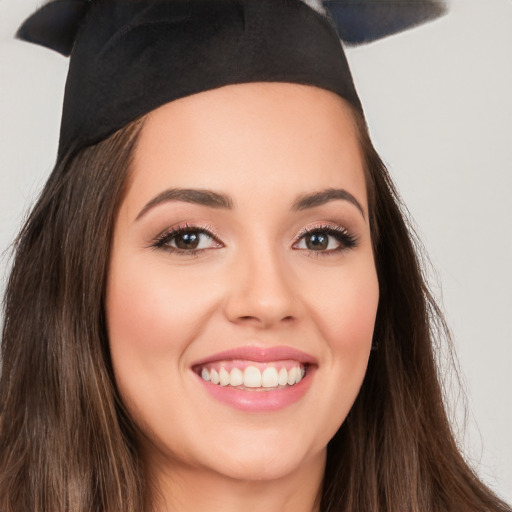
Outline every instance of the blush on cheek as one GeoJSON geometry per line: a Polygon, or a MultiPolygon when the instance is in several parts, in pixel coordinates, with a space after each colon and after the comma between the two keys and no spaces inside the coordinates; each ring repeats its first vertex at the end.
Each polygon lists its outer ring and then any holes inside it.
{"type": "Polygon", "coordinates": [[[371,345],[374,327],[376,311],[376,306],[373,306],[374,299],[369,296],[367,300],[355,301],[343,310],[339,315],[339,321],[334,323],[339,330],[337,331],[343,334],[340,337],[340,342],[344,345],[344,349],[349,350],[353,347],[357,350],[360,345],[371,345]]]}
{"type": "Polygon", "coordinates": [[[122,258],[119,254],[117,261],[123,261],[112,269],[107,294],[107,319],[111,353],[115,365],[132,367],[132,371],[144,370],[153,375],[162,375],[166,378],[172,366],[176,371],[182,360],[182,354],[194,339],[203,324],[216,300],[216,287],[211,285],[212,279],[203,279],[199,272],[193,273],[187,268],[177,270],[169,266],[165,258],[155,258],[156,262],[145,263],[137,257],[129,256],[122,258]]]}
{"type": "Polygon", "coordinates": [[[149,293],[150,288],[140,285],[143,280],[139,281],[128,276],[117,274],[108,289],[106,305],[109,344],[116,381],[124,401],[134,393],[130,390],[133,383],[137,383],[138,392],[145,390],[146,396],[152,396],[152,378],[158,375],[165,376],[172,369],[168,366],[177,359],[173,356],[176,349],[169,341],[169,332],[172,332],[171,325],[171,320],[162,307],[162,302],[155,298],[154,291],[149,293]],[[163,320],[167,325],[162,325],[163,320]]]}
{"type": "Polygon", "coordinates": [[[371,346],[379,297],[379,290],[376,276],[370,267],[365,274],[358,276],[351,275],[352,279],[343,280],[340,284],[335,283],[330,290],[324,291],[323,318],[322,324],[325,330],[325,337],[333,342],[336,349],[341,349],[344,353],[357,352],[363,347],[371,346]]]}

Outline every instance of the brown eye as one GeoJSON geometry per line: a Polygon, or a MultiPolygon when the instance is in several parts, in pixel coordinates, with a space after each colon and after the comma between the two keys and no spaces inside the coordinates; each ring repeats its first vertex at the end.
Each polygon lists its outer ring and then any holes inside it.
{"type": "Polygon", "coordinates": [[[294,245],[294,249],[304,250],[318,253],[333,254],[344,250],[354,248],[357,244],[357,238],[342,227],[332,226],[327,227],[321,227],[313,229],[309,229],[302,231],[298,241],[294,245]]]}
{"type": "Polygon", "coordinates": [[[180,228],[162,236],[153,246],[159,248],[164,248],[171,251],[186,254],[191,254],[205,249],[218,248],[223,245],[218,241],[207,231],[203,229],[180,228]]]}
{"type": "Polygon", "coordinates": [[[329,245],[329,237],[326,233],[316,232],[318,233],[313,233],[309,235],[305,236],[305,241],[307,249],[317,251],[326,250],[329,245]]]}
{"type": "Polygon", "coordinates": [[[174,246],[179,249],[186,250],[193,250],[198,248],[200,241],[200,233],[196,232],[187,232],[182,234],[176,235],[174,238],[174,246]]]}

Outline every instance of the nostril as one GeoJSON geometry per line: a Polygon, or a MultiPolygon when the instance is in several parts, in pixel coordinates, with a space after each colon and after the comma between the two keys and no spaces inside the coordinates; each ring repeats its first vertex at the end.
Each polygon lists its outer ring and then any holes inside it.
{"type": "MultiPolygon", "coordinates": [[[[271,322],[267,322],[264,317],[260,318],[256,316],[246,315],[238,317],[238,321],[243,322],[255,322],[259,324],[275,323],[273,321],[271,322]]],[[[287,315],[280,319],[277,319],[277,322],[282,322],[289,323],[293,322],[295,317],[291,315],[287,315]]]]}

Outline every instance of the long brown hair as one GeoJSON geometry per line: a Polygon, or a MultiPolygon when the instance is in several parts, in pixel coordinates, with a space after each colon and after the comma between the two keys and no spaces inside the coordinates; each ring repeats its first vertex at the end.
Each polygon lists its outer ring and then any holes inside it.
{"type": "Polygon", "coordinates": [[[361,390],[348,416],[329,445],[321,512],[462,512],[511,512],[510,508],[482,483],[465,461],[458,448],[446,410],[439,367],[437,358],[443,342],[450,343],[450,336],[445,320],[426,283],[420,246],[407,221],[406,210],[382,160],[372,145],[364,119],[353,108],[353,113],[364,158],[370,213],[371,230],[379,283],[380,296],[374,333],[374,347],[361,390]]]}
{"type": "MultiPolygon", "coordinates": [[[[114,217],[126,187],[132,155],[143,121],[128,126],[108,139],[67,158],[58,164],[16,243],[16,256],[6,292],[2,350],[3,367],[0,382],[0,509],[4,512],[139,512],[148,508],[148,486],[135,444],[136,429],[123,408],[115,387],[106,334],[103,300],[114,217]]],[[[475,511],[511,512],[509,508],[481,483],[459,453],[445,411],[433,346],[438,331],[445,329],[442,317],[426,286],[412,239],[401,211],[399,198],[387,173],[368,136],[364,120],[354,112],[365,159],[373,241],[380,287],[380,297],[374,339],[379,348],[372,353],[363,386],[349,416],[329,444],[321,508],[322,512],[470,512],[475,511]]]]}
{"type": "Polygon", "coordinates": [[[117,397],[109,356],[104,314],[103,300],[114,216],[125,187],[127,173],[141,121],[127,127],[97,145],[68,156],[58,163],[15,244],[16,255],[5,295],[2,349],[2,373],[0,381],[0,511],[5,512],[100,512],[140,512],[143,508],[144,482],[129,422],[117,397]]]}

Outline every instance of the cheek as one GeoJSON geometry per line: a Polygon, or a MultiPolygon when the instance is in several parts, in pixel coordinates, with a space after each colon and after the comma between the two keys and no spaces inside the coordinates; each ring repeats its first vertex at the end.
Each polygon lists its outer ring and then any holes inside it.
{"type": "Polygon", "coordinates": [[[166,325],[172,325],[174,318],[173,309],[169,307],[172,291],[161,282],[155,287],[151,272],[130,272],[127,267],[118,272],[114,269],[110,280],[107,297],[107,311],[109,338],[114,361],[116,364],[118,354],[124,356],[134,353],[148,354],[150,352],[167,350],[172,349],[172,344],[166,343],[166,325]]]}
{"type": "MultiPolygon", "coordinates": [[[[166,439],[162,447],[176,449],[174,438],[182,439],[184,428],[194,426],[184,418],[182,423],[176,421],[177,410],[184,414],[193,398],[189,389],[182,385],[189,370],[187,363],[187,351],[199,334],[212,310],[212,305],[215,301],[214,293],[203,273],[190,271],[185,266],[180,272],[172,271],[165,260],[166,254],[152,262],[142,256],[130,253],[123,258],[119,252],[111,265],[106,298],[106,309],[109,344],[116,384],[122,399],[132,418],[139,428],[155,440],[166,439]]],[[[199,419],[195,423],[195,429],[207,428],[199,419]]]]}
{"type": "MultiPolygon", "coordinates": [[[[379,296],[379,289],[377,277],[372,257],[332,273],[320,282],[310,282],[309,287],[310,291],[305,294],[310,297],[309,302],[311,315],[315,318],[315,322],[321,331],[323,338],[327,340],[333,352],[355,353],[371,344],[379,296]],[[311,292],[316,287],[316,293],[311,292]]],[[[312,275],[312,281],[316,279],[312,275]]]]}
{"type": "Polygon", "coordinates": [[[207,310],[207,302],[211,299],[200,289],[202,277],[189,272],[165,273],[165,266],[158,262],[154,264],[134,258],[131,262],[127,257],[122,264],[111,269],[107,294],[107,315],[111,344],[122,343],[140,349],[162,350],[171,349],[179,344],[180,339],[186,340],[207,310]],[[171,332],[173,340],[170,344],[171,332]]]}
{"type": "Polygon", "coordinates": [[[195,275],[190,272],[166,272],[166,263],[142,261],[142,257],[126,257],[115,260],[123,263],[111,267],[107,292],[106,308],[110,349],[117,383],[120,389],[127,390],[134,387],[149,392],[156,382],[169,382],[186,370],[183,356],[189,344],[194,340],[211,308],[212,293],[208,294],[200,275],[195,275]]]}
{"type": "Polygon", "coordinates": [[[345,281],[345,288],[338,294],[338,298],[333,300],[330,313],[330,319],[325,325],[327,339],[332,341],[333,350],[340,350],[346,355],[353,354],[357,355],[361,350],[366,351],[372,340],[379,293],[376,279],[365,284],[359,283],[351,290],[345,281]],[[363,284],[361,289],[359,284],[363,284]]]}
{"type": "Polygon", "coordinates": [[[325,342],[326,355],[323,369],[318,374],[323,392],[318,399],[318,408],[329,412],[328,437],[333,435],[345,419],[357,396],[365,375],[372,342],[376,314],[379,298],[379,287],[373,260],[369,258],[330,274],[329,279],[322,279],[318,274],[316,281],[317,293],[312,294],[313,278],[309,284],[309,290],[305,290],[307,296],[317,298],[308,302],[310,315],[314,320],[314,324],[320,332],[320,336],[325,342]],[[321,284],[321,294],[317,288],[321,284]]]}

